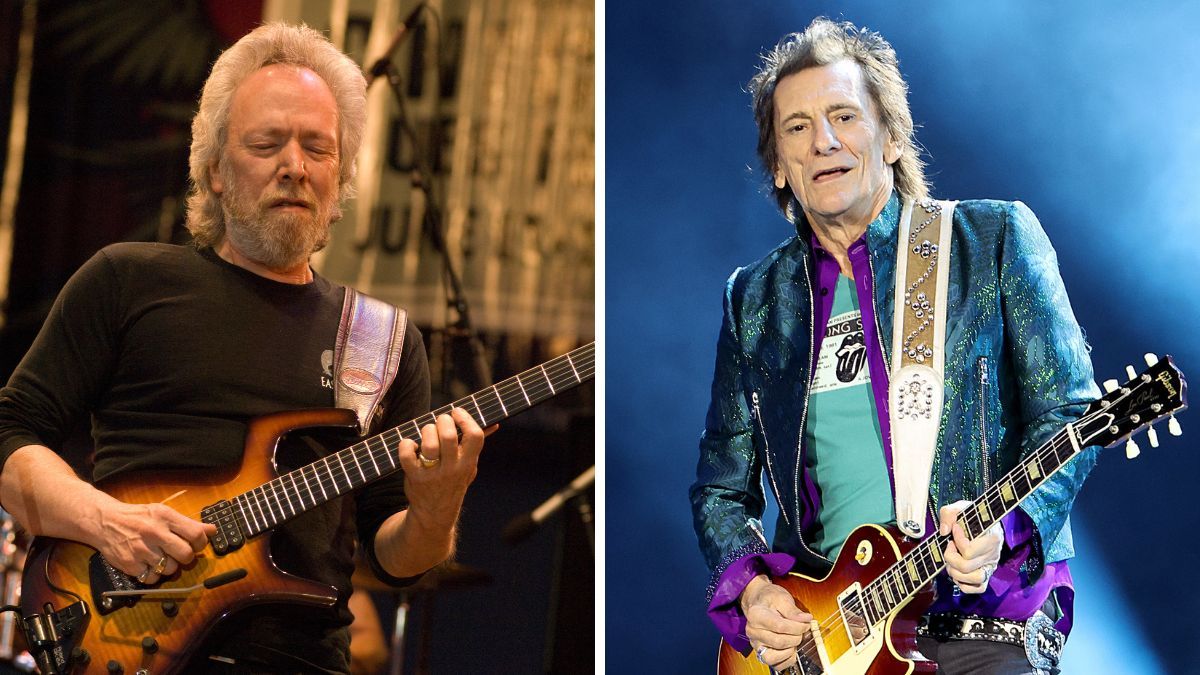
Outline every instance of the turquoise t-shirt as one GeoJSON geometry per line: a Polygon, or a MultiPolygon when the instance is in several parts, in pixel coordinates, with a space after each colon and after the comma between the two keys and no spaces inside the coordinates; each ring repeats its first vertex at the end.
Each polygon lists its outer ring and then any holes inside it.
{"type": "Polygon", "coordinates": [[[818,519],[818,529],[813,548],[828,558],[835,558],[845,539],[854,528],[865,523],[885,524],[895,520],[892,494],[875,403],[872,393],[858,297],[852,280],[839,274],[828,324],[820,346],[810,394],[805,436],[807,446],[806,465],[820,491],[822,504],[818,519]]]}

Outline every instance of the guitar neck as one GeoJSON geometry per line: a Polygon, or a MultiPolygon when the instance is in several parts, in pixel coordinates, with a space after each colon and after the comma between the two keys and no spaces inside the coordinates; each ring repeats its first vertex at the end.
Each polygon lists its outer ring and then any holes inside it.
{"type": "Polygon", "coordinates": [[[593,378],[595,370],[595,343],[592,342],[457,401],[364,440],[301,468],[287,473],[229,500],[232,512],[238,519],[242,531],[248,539],[302,513],[399,470],[397,449],[400,442],[407,439],[420,442],[420,429],[455,407],[465,409],[482,428],[493,425],[593,378]]]}
{"type": "MultiPolygon", "coordinates": [[[[958,522],[970,540],[978,537],[1015,508],[1028,496],[1081,451],[1084,444],[1080,439],[1093,436],[1082,429],[1086,425],[1108,426],[1101,416],[1080,420],[1063,428],[990,487],[958,516],[958,522]]],[[[863,601],[871,624],[881,620],[903,605],[945,568],[942,553],[951,536],[934,534],[924,541],[863,589],[863,601]]]]}

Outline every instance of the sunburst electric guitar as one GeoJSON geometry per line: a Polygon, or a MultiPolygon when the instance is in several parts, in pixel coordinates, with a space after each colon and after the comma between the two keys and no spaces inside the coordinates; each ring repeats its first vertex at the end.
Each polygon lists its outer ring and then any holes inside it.
{"type": "MultiPolygon", "coordinates": [[[[241,466],[221,474],[208,475],[186,472],[131,475],[97,486],[118,499],[132,503],[156,503],[170,497],[171,507],[217,526],[217,533],[192,563],[151,587],[111,568],[95,549],[72,541],[44,538],[35,540],[25,567],[21,608],[30,648],[43,673],[114,673],[160,675],[179,672],[202,639],[222,617],[252,604],[281,601],[331,607],[337,598],[337,589],[282,572],[271,561],[269,536],[262,536],[283,522],[400,469],[395,449],[402,439],[420,440],[420,428],[451,408],[446,406],[281,476],[274,470],[274,452],[281,437],[292,430],[321,426],[354,427],[357,419],[352,411],[336,409],[288,412],[258,418],[249,424],[241,466]]],[[[465,410],[485,428],[594,377],[595,343],[590,343],[452,404],[465,410]]]]}
{"type": "MultiPolygon", "coordinates": [[[[917,621],[933,600],[931,581],[946,567],[941,556],[950,537],[934,535],[919,541],[908,539],[894,528],[866,524],[851,532],[831,570],[822,580],[792,573],[772,580],[790,592],[800,608],[813,615],[812,636],[797,652],[797,665],[783,671],[789,675],[907,675],[914,672],[933,673],[937,665],[917,652],[915,632],[917,621]]],[[[1168,415],[1171,434],[1178,435],[1180,429],[1172,414],[1186,407],[1184,378],[1167,356],[1160,361],[1147,354],[1148,370],[1119,387],[1115,380],[1105,383],[1109,393],[1089,405],[1082,417],[1057,432],[990,487],[959,516],[958,521],[969,538],[978,537],[1087,446],[1111,446],[1168,415]]],[[[746,658],[722,640],[718,658],[718,675],[767,675],[771,671],[752,654],[746,658]]],[[[1131,440],[1126,449],[1131,459],[1139,451],[1131,440]]],[[[1151,426],[1149,433],[1151,445],[1157,446],[1157,436],[1151,426]]]]}

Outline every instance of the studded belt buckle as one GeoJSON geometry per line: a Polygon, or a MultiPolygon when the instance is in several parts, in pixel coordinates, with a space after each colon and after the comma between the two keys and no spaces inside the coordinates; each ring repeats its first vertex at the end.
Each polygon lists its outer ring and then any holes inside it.
{"type": "Polygon", "coordinates": [[[1026,622],[1024,634],[1024,645],[1027,657],[1031,665],[1038,669],[1048,672],[1054,672],[1059,662],[1065,642],[1065,636],[1055,628],[1054,623],[1046,614],[1039,610],[1026,622]]]}

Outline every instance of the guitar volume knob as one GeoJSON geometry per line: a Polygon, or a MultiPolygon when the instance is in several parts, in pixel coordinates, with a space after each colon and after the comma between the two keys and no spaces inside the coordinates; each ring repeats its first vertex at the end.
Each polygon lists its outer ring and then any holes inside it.
{"type": "Polygon", "coordinates": [[[107,672],[113,675],[120,675],[124,673],[124,669],[121,663],[115,660],[110,660],[107,664],[107,672]]]}
{"type": "Polygon", "coordinates": [[[143,651],[147,654],[153,654],[157,652],[159,648],[157,641],[152,636],[147,636],[142,639],[141,643],[143,651]]]}

